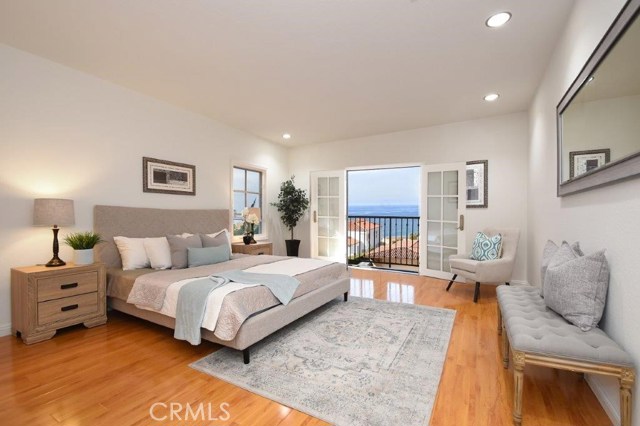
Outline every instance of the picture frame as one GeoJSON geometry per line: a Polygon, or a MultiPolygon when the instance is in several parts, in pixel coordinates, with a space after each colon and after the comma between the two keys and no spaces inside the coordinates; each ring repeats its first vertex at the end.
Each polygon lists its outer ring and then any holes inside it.
{"type": "Polygon", "coordinates": [[[569,179],[583,175],[601,167],[601,166],[610,162],[610,149],[597,149],[595,150],[574,151],[569,153],[570,164],[569,165],[569,179]]]}
{"type": "Polygon", "coordinates": [[[182,195],[196,195],[196,170],[194,165],[174,162],[147,157],[143,157],[143,192],[182,195]]]}
{"type": "Polygon", "coordinates": [[[466,164],[466,189],[467,194],[466,208],[488,208],[488,160],[478,160],[476,161],[468,161],[466,164]]]}

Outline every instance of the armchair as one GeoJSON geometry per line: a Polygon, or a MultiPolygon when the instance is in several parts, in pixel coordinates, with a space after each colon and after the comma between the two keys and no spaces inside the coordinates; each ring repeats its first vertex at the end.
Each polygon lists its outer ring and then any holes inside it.
{"type": "Polygon", "coordinates": [[[519,238],[519,229],[489,228],[482,231],[490,237],[499,233],[502,235],[502,257],[495,260],[479,261],[470,259],[468,254],[461,254],[449,256],[450,270],[454,274],[446,289],[448,292],[457,276],[459,275],[475,283],[474,303],[477,303],[480,289],[480,283],[493,283],[497,284],[506,283],[508,286],[513,271],[519,238]]]}

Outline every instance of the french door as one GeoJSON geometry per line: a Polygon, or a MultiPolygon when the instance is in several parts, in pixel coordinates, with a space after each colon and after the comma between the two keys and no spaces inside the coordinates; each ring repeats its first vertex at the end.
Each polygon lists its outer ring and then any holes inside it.
{"type": "Polygon", "coordinates": [[[345,230],[346,220],[346,210],[345,171],[331,171],[327,172],[311,172],[311,257],[321,259],[339,262],[346,262],[346,234],[345,230]]]}
{"type": "Polygon", "coordinates": [[[420,262],[419,271],[421,275],[426,275],[450,280],[451,276],[448,258],[451,255],[465,252],[464,218],[463,214],[466,202],[466,163],[453,163],[449,164],[422,166],[421,199],[420,226],[420,262]]]}

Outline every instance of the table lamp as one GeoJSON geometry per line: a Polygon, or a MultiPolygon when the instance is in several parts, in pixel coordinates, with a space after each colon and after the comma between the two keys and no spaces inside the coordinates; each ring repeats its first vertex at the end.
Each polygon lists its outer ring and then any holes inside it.
{"type": "Polygon", "coordinates": [[[44,266],[51,267],[64,266],[66,263],[58,257],[59,248],[58,237],[59,226],[69,226],[75,224],[74,207],[73,200],[63,199],[56,199],[42,198],[34,200],[34,207],[33,224],[36,226],[52,226],[53,234],[53,258],[44,266]]]}

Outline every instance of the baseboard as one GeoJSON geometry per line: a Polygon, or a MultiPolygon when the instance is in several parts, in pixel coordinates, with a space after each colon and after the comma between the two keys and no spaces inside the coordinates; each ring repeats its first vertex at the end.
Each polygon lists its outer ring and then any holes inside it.
{"type": "Polygon", "coordinates": [[[596,376],[585,374],[585,379],[594,393],[599,402],[612,422],[615,426],[619,426],[621,422],[619,409],[618,405],[618,401],[612,402],[604,388],[599,382],[598,377],[596,376]]]}
{"type": "Polygon", "coordinates": [[[11,334],[11,323],[3,323],[5,324],[0,324],[0,336],[6,336],[11,334]]]}
{"type": "Polygon", "coordinates": [[[528,286],[530,285],[528,281],[524,280],[512,280],[511,279],[510,284],[521,286],[520,285],[524,286],[528,286]]]}

